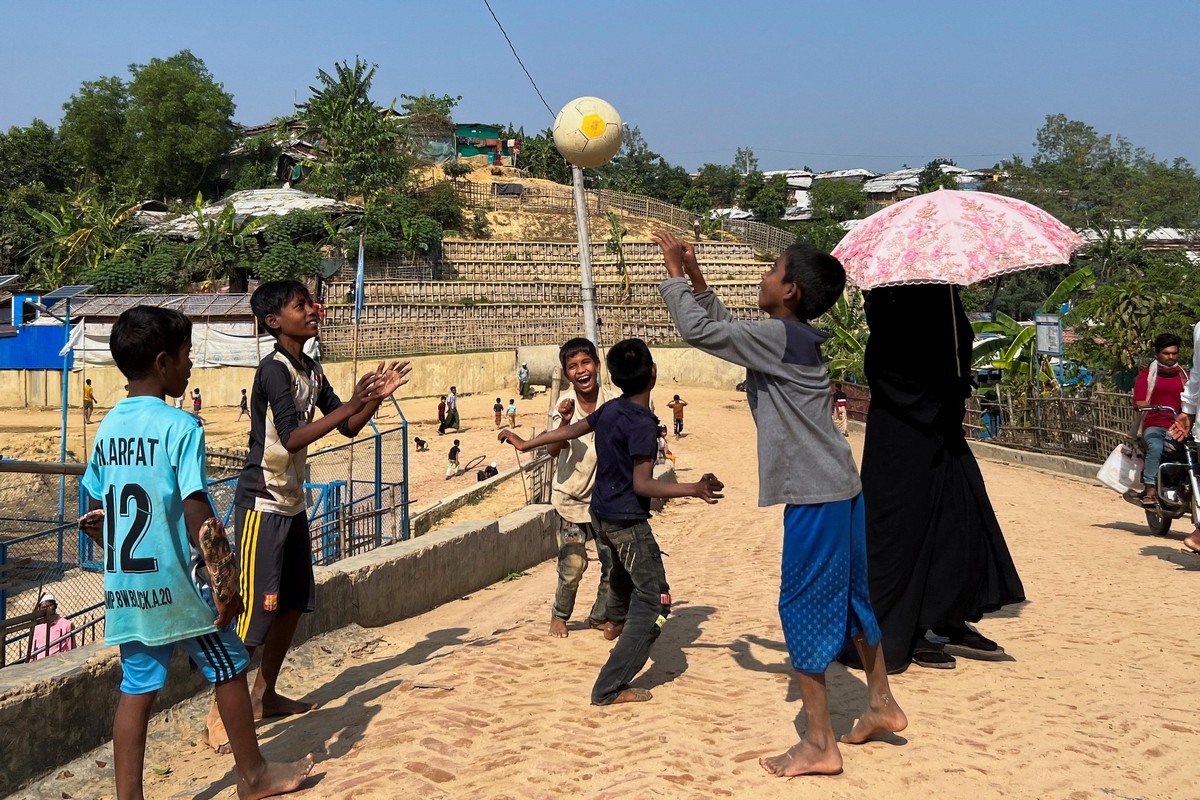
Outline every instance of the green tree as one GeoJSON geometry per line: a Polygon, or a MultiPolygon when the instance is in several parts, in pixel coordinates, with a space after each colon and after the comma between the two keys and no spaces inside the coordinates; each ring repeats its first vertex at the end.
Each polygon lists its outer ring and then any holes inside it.
{"type": "Polygon", "coordinates": [[[945,173],[940,167],[944,166],[957,166],[953,159],[941,158],[935,158],[926,164],[918,175],[918,181],[917,194],[923,194],[940,189],[957,189],[957,182],[953,175],[945,173]]]}
{"type": "Polygon", "coordinates": [[[744,148],[740,147],[735,152],[733,168],[743,175],[748,175],[759,170],[759,162],[752,149],[748,147],[744,148]]]}
{"type": "Polygon", "coordinates": [[[832,308],[815,321],[816,327],[830,332],[832,336],[822,347],[822,352],[827,360],[827,365],[831,378],[838,380],[858,380],[864,376],[864,361],[866,345],[869,335],[861,291],[849,286],[832,308]]]}
{"type": "Polygon", "coordinates": [[[445,134],[453,134],[455,128],[453,113],[458,104],[462,100],[462,96],[443,95],[439,96],[426,93],[418,95],[401,95],[401,111],[408,123],[426,130],[430,130],[445,134]]]}
{"type": "Polygon", "coordinates": [[[699,186],[695,186],[687,191],[680,204],[686,210],[695,215],[707,216],[713,207],[712,199],[705,188],[699,186]]]}
{"type": "Polygon", "coordinates": [[[830,218],[795,223],[792,228],[796,235],[798,242],[809,244],[824,252],[831,252],[847,233],[837,220],[830,218]]]}
{"type": "Polygon", "coordinates": [[[87,180],[99,184],[107,192],[123,180],[129,179],[129,143],[126,131],[127,115],[130,101],[128,88],[119,77],[111,76],[83,82],[79,89],[63,106],[60,134],[66,147],[74,159],[81,167],[87,180]]]}
{"type": "Polygon", "coordinates": [[[138,188],[152,196],[164,199],[186,197],[197,191],[215,191],[218,164],[225,156],[236,139],[232,118],[235,106],[232,97],[215,81],[202,60],[186,49],[165,60],[153,58],[147,65],[130,65],[129,105],[126,117],[126,130],[131,162],[136,171],[138,188]]]}
{"type": "Polygon", "coordinates": [[[1092,126],[1061,114],[1048,115],[1036,135],[1036,153],[1028,163],[1017,156],[1000,164],[1009,179],[995,190],[1032,202],[1074,227],[1102,226],[1111,221],[1145,220],[1150,227],[1162,225],[1181,227],[1195,226],[1200,218],[1200,178],[1185,159],[1176,159],[1169,164],[1134,146],[1124,137],[1098,133],[1092,126]]]}
{"type": "Polygon", "coordinates": [[[747,204],[747,208],[761,220],[770,224],[778,224],[786,209],[787,195],[786,176],[782,174],[776,174],[764,182],[762,187],[747,204]]]}
{"type": "Polygon", "coordinates": [[[685,169],[670,165],[662,156],[649,148],[637,126],[626,129],[619,152],[612,160],[591,173],[597,187],[648,196],[673,204],[679,204],[690,187],[691,180],[685,169]]]}
{"type": "Polygon", "coordinates": [[[311,135],[318,139],[321,153],[306,181],[311,191],[342,199],[358,194],[367,199],[386,190],[403,188],[414,160],[407,150],[404,128],[393,106],[382,110],[370,99],[369,93],[377,68],[357,58],[353,67],[346,62],[335,64],[335,76],[319,69],[318,78],[319,86],[310,86],[311,97],[298,107],[311,135]]]}
{"type": "Polygon", "coordinates": [[[29,211],[55,213],[65,199],[64,195],[48,192],[41,182],[30,185],[20,186],[7,191],[0,190],[0,274],[21,274],[26,277],[36,270],[34,251],[47,235],[46,229],[29,211]]]}
{"type": "Polygon", "coordinates": [[[814,219],[830,219],[840,221],[859,218],[865,208],[866,198],[861,185],[839,180],[823,180],[814,184],[810,191],[810,197],[814,219]]]}
{"type": "Polygon", "coordinates": [[[515,165],[520,169],[524,170],[534,177],[568,185],[572,183],[571,167],[561,155],[554,144],[552,129],[548,128],[533,137],[522,137],[522,148],[516,158],[515,165]]]}
{"type": "Polygon", "coordinates": [[[0,133],[0,192],[7,192],[22,186],[31,186],[40,182],[49,192],[63,192],[71,180],[72,164],[67,151],[55,130],[39,119],[34,119],[28,127],[10,127],[6,133],[0,133]]]}
{"type": "Polygon", "coordinates": [[[694,185],[707,191],[713,202],[715,207],[728,207],[734,205],[742,184],[742,176],[734,167],[714,164],[704,164],[700,169],[694,181],[694,185]]]}
{"type": "Polygon", "coordinates": [[[279,155],[279,147],[276,136],[272,133],[266,133],[251,138],[241,143],[236,160],[232,187],[234,191],[252,190],[270,188],[278,185],[277,174],[279,155]]]}

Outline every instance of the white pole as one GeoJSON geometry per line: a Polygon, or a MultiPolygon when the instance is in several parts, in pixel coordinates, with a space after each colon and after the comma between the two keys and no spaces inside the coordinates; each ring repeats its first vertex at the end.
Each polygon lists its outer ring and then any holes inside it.
{"type": "Polygon", "coordinates": [[[573,166],[572,171],[580,261],[584,335],[599,349],[600,345],[598,332],[596,312],[596,296],[591,267],[590,254],[590,238],[587,208],[583,180],[583,173],[581,168],[573,166]]]}

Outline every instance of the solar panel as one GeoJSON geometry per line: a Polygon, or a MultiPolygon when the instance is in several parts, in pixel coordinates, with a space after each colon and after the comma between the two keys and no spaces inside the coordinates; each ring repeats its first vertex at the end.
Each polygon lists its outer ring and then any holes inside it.
{"type": "Polygon", "coordinates": [[[61,287],[41,296],[41,300],[42,304],[48,307],[63,299],[70,299],[83,294],[93,288],[92,285],[74,285],[61,287]]]}

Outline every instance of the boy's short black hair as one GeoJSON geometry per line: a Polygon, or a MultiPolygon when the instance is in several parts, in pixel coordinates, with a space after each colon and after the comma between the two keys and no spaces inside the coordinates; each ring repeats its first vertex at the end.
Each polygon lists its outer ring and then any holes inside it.
{"type": "Polygon", "coordinates": [[[192,322],[178,310],[140,305],[131,308],[122,313],[112,327],[110,338],[110,348],[114,361],[124,376],[131,381],[143,378],[150,374],[158,354],[165,352],[173,356],[191,338],[192,322]]]}
{"type": "Polygon", "coordinates": [[[644,390],[649,386],[653,376],[654,361],[647,345],[642,339],[632,338],[620,341],[609,350],[606,357],[606,367],[611,380],[626,394],[636,394],[644,390]]]}
{"type": "Polygon", "coordinates": [[[1164,333],[1157,336],[1154,341],[1154,348],[1155,354],[1170,347],[1178,347],[1182,341],[1181,337],[1172,333],[1164,333]]]}
{"type": "Polygon", "coordinates": [[[266,319],[268,315],[279,314],[284,306],[294,297],[299,296],[312,300],[311,294],[305,284],[293,279],[264,282],[258,286],[251,296],[251,309],[259,324],[260,328],[267,330],[272,336],[277,336],[278,332],[267,325],[266,319]]]}
{"type": "Polygon", "coordinates": [[[572,357],[580,353],[585,353],[591,357],[595,362],[599,363],[599,355],[595,344],[585,337],[575,337],[567,341],[560,347],[559,358],[561,367],[565,372],[567,361],[572,357]]]}
{"type": "Polygon", "coordinates": [[[788,247],[783,254],[785,265],[785,280],[796,285],[800,290],[801,297],[795,312],[802,319],[806,321],[817,318],[831,308],[844,290],[846,281],[845,271],[838,259],[806,243],[797,243],[788,247]]]}

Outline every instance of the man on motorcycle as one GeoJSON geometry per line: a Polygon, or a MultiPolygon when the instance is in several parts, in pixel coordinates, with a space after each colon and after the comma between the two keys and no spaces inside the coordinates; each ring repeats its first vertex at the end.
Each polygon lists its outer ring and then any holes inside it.
{"type": "MultiPolygon", "coordinates": [[[[1149,406],[1167,406],[1176,410],[1177,414],[1181,409],[1181,397],[1189,378],[1187,372],[1178,366],[1179,348],[1182,338],[1170,333],[1162,333],[1154,341],[1155,361],[1137,376],[1133,392],[1134,408],[1143,409],[1149,406]]],[[[1157,502],[1156,481],[1166,438],[1177,416],[1164,411],[1149,411],[1142,422],[1142,437],[1146,446],[1143,481],[1145,487],[1142,497],[1142,505],[1153,508],[1157,502]]]]}
{"type": "MultiPolygon", "coordinates": [[[[1200,322],[1193,329],[1193,368],[1180,399],[1181,411],[1169,429],[1169,435],[1178,441],[1184,441],[1190,432],[1200,404],[1200,322]]],[[[1184,540],[1184,546],[1200,555],[1200,527],[1192,531],[1184,540]]]]}

